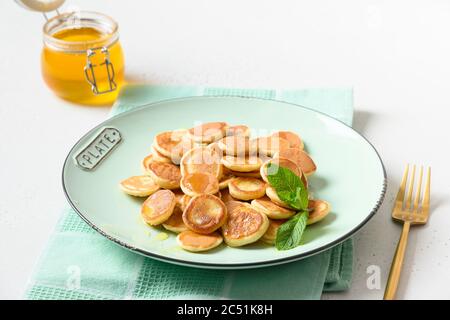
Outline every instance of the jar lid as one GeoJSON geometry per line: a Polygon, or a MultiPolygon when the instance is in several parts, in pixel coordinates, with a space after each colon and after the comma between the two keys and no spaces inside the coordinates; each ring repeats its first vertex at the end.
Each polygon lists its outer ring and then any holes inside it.
{"type": "Polygon", "coordinates": [[[17,3],[26,8],[30,10],[41,12],[46,12],[53,11],[59,8],[65,1],[66,0],[15,0],[17,3]]]}

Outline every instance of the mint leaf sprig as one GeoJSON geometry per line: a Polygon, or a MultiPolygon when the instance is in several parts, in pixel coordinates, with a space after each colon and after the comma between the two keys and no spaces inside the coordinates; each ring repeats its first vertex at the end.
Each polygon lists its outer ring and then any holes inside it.
{"type": "Polygon", "coordinates": [[[308,192],[301,179],[288,168],[281,167],[269,162],[267,170],[267,177],[271,186],[274,188],[279,198],[293,208],[297,210],[297,213],[291,218],[280,226],[277,231],[275,245],[278,250],[288,250],[296,247],[300,244],[302,236],[306,227],[309,215],[308,210],[308,192]]]}
{"type": "Polygon", "coordinates": [[[300,245],[301,239],[307,224],[308,218],[308,211],[300,211],[289,220],[284,223],[278,228],[276,238],[275,245],[278,250],[288,250],[296,247],[300,245]]]}

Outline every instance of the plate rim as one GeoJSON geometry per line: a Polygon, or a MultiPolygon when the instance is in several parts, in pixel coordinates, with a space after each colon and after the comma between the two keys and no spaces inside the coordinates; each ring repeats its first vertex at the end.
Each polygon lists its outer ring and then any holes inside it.
{"type": "Polygon", "coordinates": [[[238,95],[210,95],[206,96],[189,96],[162,100],[146,104],[136,106],[130,110],[115,115],[106,119],[88,131],[73,144],[64,161],[61,174],[63,191],[66,198],[73,210],[93,229],[101,235],[116,244],[135,253],[161,261],[184,266],[209,269],[220,269],[224,270],[257,268],[283,264],[300,260],[317,254],[327,250],[341,243],[349,238],[362,228],[377,213],[385,198],[387,187],[387,176],[385,167],[382,159],[379,153],[372,143],[362,134],[342,121],[320,111],[294,103],[274,99],[244,96],[238,95]],[[383,180],[381,192],[375,205],[363,221],[341,237],[327,244],[321,246],[313,250],[288,257],[267,261],[225,264],[217,263],[193,262],[149,252],[145,250],[134,247],[118,239],[104,231],[92,222],[79,210],[71,199],[68,193],[64,176],[66,171],[66,167],[75,149],[85,138],[101,128],[106,126],[108,121],[126,116],[129,113],[137,112],[142,109],[149,108],[155,105],[163,103],[200,99],[209,99],[212,98],[236,98],[260,101],[270,101],[289,105],[305,109],[321,115],[338,122],[350,129],[359,136],[372,148],[376,155],[381,166],[383,174],[383,180]]]}

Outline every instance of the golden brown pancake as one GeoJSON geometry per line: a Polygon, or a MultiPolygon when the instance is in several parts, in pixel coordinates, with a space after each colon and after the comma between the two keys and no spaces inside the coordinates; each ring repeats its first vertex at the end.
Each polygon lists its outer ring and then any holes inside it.
{"type": "Polygon", "coordinates": [[[304,149],[304,144],[300,137],[295,133],[291,131],[279,131],[272,134],[272,136],[282,138],[288,141],[291,148],[295,148],[304,149]]]}
{"type": "MultiPolygon", "coordinates": [[[[267,168],[269,163],[271,163],[280,167],[283,167],[289,169],[296,175],[301,178],[303,175],[301,170],[299,166],[291,160],[283,158],[276,158],[265,162],[261,167],[260,172],[262,179],[268,183],[269,183],[269,181],[267,177],[267,168]]],[[[271,170],[276,170],[273,166],[271,170]]]]}
{"type": "Polygon", "coordinates": [[[175,189],[177,190],[172,190],[172,191],[175,195],[177,203],[177,206],[180,207],[181,207],[181,202],[184,195],[185,195],[181,189],[175,189]]]}
{"type": "Polygon", "coordinates": [[[161,187],[167,189],[177,189],[180,187],[181,173],[179,167],[173,164],[169,163],[157,162],[156,161],[149,164],[149,175],[152,177],[153,181],[161,187]]]}
{"type": "Polygon", "coordinates": [[[182,175],[199,172],[205,173],[209,173],[213,175],[219,179],[222,175],[223,167],[221,163],[221,155],[213,149],[206,147],[195,147],[184,154],[181,160],[180,167],[182,175]]]}
{"type": "Polygon", "coordinates": [[[189,130],[189,135],[191,139],[195,142],[200,143],[211,143],[220,139],[224,136],[226,131],[227,123],[223,122],[208,122],[210,123],[205,123],[190,129],[189,130]]]}
{"type": "Polygon", "coordinates": [[[180,161],[183,154],[192,148],[193,144],[191,140],[186,138],[186,131],[182,130],[177,131],[170,131],[161,133],[155,136],[153,143],[153,147],[160,153],[167,158],[171,159],[172,163],[178,164],[180,161]]]}
{"type": "Polygon", "coordinates": [[[220,148],[218,144],[218,142],[214,142],[209,144],[208,143],[207,148],[214,150],[218,154],[221,156],[223,155],[223,151],[220,148]]]}
{"type": "Polygon", "coordinates": [[[250,172],[259,170],[262,164],[262,160],[259,157],[253,156],[238,157],[227,155],[222,158],[222,164],[227,168],[230,170],[234,171],[243,172],[250,172]]]}
{"type": "Polygon", "coordinates": [[[264,196],[265,194],[266,183],[258,179],[254,178],[249,178],[239,177],[231,180],[228,187],[231,195],[234,198],[245,201],[259,198],[264,196]]]}
{"type": "Polygon", "coordinates": [[[219,190],[219,183],[217,177],[209,173],[196,172],[194,173],[190,173],[183,176],[180,183],[180,186],[184,193],[192,197],[202,194],[216,194],[219,190]]]}
{"type": "Polygon", "coordinates": [[[250,141],[248,137],[242,136],[228,136],[218,141],[218,145],[219,147],[223,152],[224,153],[228,155],[239,156],[243,156],[250,153],[250,141]]]}
{"type": "Polygon", "coordinates": [[[229,187],[228,186],[229,182],[235,177],[226,167],[224,167],[223,174],[219,182],[219,189],[222,190],[229,187]]]}
{"type": "Polygon", "coordinates": [[[235,176],[230,175],[228,176],[224,176],[219,182],[219,190],[227,189],[230,182],[234,177],[235,176]]]}
{"type": "Polygon", "coordinates": [[[281,220],[270,220],[269,218],[269,226],[265,234],[261,237],[261,241],[265,242],[265,243],[273,245],[275,242],[278,229],[281,225],[287,221],[287,219],[281,220]]]}
{"type": "Polygon", "coordinates": [[[148,166],[150,163],[154,161],[153,156],[153,154],[151,154],[147,156],[142,160],[141,165],[142,169],[144,173],[148,173],[148,166]]]}
{"type": "Polygon", "coordinates": [[[228,136],[240,136],[249,137],[250,133],[250,130],[248,126],[242,125],[234,125],[236,126],[231,126],[227,127],[225,135],[228,136]]]}
{"type": "Polygon", "coordinates": [[[221,200],[226,204],[230,201],[235,201],[238,200],[234,198],[230,195],[229,190],[228,188],[221,190],[221,200]]]}
{"type": "Polygon", "coordinates": [[[295,211],[284,208],[274,203],[267,197],[263,197],[263,198],[252,200],[251,204],[255,209],[265,214],[271,219],[286,219],[291,217],[295,215],[295,211]]]}
{"type": "Polygon", "coordinates": [[[143,204],[141,210],[141,215],[144,220],[147,224],[154,225],[158,225],[164,222],[170,217],[174,210],[176,203],[176,198],[173,192],[169,190],[159,190],[150,196],[143,204]]]}
{"type": "Polygon", "coordinates": [[[185,194],[180,198],[180,199],[178,203],[182,211],[184,211],[189,203],[191,201],[192,197],[185,194]]]}
{"type": "Polygon", "coordinates": [[[231,171],[231,174],[237,177],[255,178],[261,178],[261,175],[260,170],[256,170],[258,171],[246,172],[231,171]]]}
{"type": "Polygon", "coordinates": [[[275,189],[273,187],[269,186],[266,189],[266,194],[270,199],[275,204],[284,208],[291,209],[291,207],[286,203],[281,200],[278,196],[275,189]]]}
{"type": "Polygon", "coordinates": [[[184,231],[177,235],[177,240],[178,244],[184,249],[188,251],[194,252],[198,252],[205,251],[212,249],[220,245],[223,240],[221,235],[216,232],[207,235],[203,234],[199,234],[189,230],[188,231],[184,231]]]}
{"type": "Polygon", "coordinates": [[[227,212],[226,207],[222,200],[213,195],[204,194],[192,198],[183,213],[183,220],[187,227],[191,230],[198,233],[205,234],[212,233],[223,225],[227,218],[227,212]]]}
{"type": "Polygon", "coordinates": [[[329,203],[323,200],[309,200],[308,207],[308,208],[313,210],[309,213],[309,217],[307,223],[309,225],[317,222],[323,219],[328,215],[331,210],[331,207],[329,203]]]}
{"type": "Polygon", "coordinates": [[[133,176],[121,181],[120,184],[121,189],[126,193],[133,196],[144,197],[151,195],[159,189],[159,186],[155,183],[151,177],[143,175],[144,176],[133,176]]]}
{"type": "Polygon", "coordinates": [[[188,230],[188,229],[184,223],[182,217],[183,212],[180,208],[180,207],[176,206],[171,216],[164,222],[163,223],[163,227],[168,230],[173,232],[178,233],[188,230]]]}
{"type": "Polygon", "coordinates": [[[253,208],[247,203],[242,203],[234,201],[227,202],[228,214],[228,219],[222,228],[222,232],[225,242],[232,247],[238,247],[255,242],[261,238],[267,230],[269,226],[269,220],[266,215],[259,212],[253,208]]]}
{"type": "Polygon", "coordinates": [[[155,161],[167,163],[172,163],[172,159],[163,155],[158,151],[157,151],[153,145],[151,147],[152,157],[153,155],[153,161],[155,161]]]}
{"type": "Polygon", "coordinates": [[[241,206],[243,204],[247,204],[246,202],[240,201],[235,199],[230,196],[230,199],[232,200],[227,201],[225,204],[227,208],[227,211],[228,213],[232,211],[237,207],[241,206]]]}
{"type": "Polygon", "coordinates": [[[316,171],[316,166],[314,162],[310,156],[304,151],[297,148],[288,148],[274,154],[274,158],[285,158],[290,160],[294,162],[301,168],[302,172],[306,175],[310,175],[316,171]]]}
{"type": "Polygon", "coordinates": [[[281,150],[285,149],[289,147],[289,142],[283,138],[270,136],[268,137],[262,137],[251,140],[251,147],[252,151],[257,149],[258,155],[274,156],[272,155],[281,150]]]}
{"type": "MultiPolygon", "coordinates": [[[[211,149],[213,148],[208,148],[209,144],[205,144],[195,143],[193,144],[193,148],[197,148],[201,147],[211,149]]],[[[183,154],[187,154],[185,153],[189,151],[189,150],[187,151],[183,154]]],[[[181,165],[181,161],[180,159],[180,163],[181,165]]]]}

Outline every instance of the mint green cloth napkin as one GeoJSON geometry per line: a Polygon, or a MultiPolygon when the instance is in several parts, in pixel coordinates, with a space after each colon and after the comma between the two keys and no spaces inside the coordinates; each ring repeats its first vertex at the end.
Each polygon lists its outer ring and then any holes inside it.
{"type": "MultiPolygon", "coordinates": [[[[256,269],[231,271],[190,268],[157,261],[131,252],[113,243],[94,232],[72,209],[66,208],[64,213],[42,256],[26,292],[27,299],[209,299],[223,298],[236,299],[319,299],[323,291],[339,291],[349,288],[352,274],[353,254],[353,240],[350,239],[324,252],[302,260],[282,265],[256,269]]],[[[306,106],[328,114],[350,125],[353,119],[352,89],[310,89],[289,91],[192,87],[170,87],[141,85],[124,87],[118,100],[112,109],[111,116],[129,110],[137,106],[167,99],[190,96],[227,95],[247,96],[291,102],[306,106]]]]}

